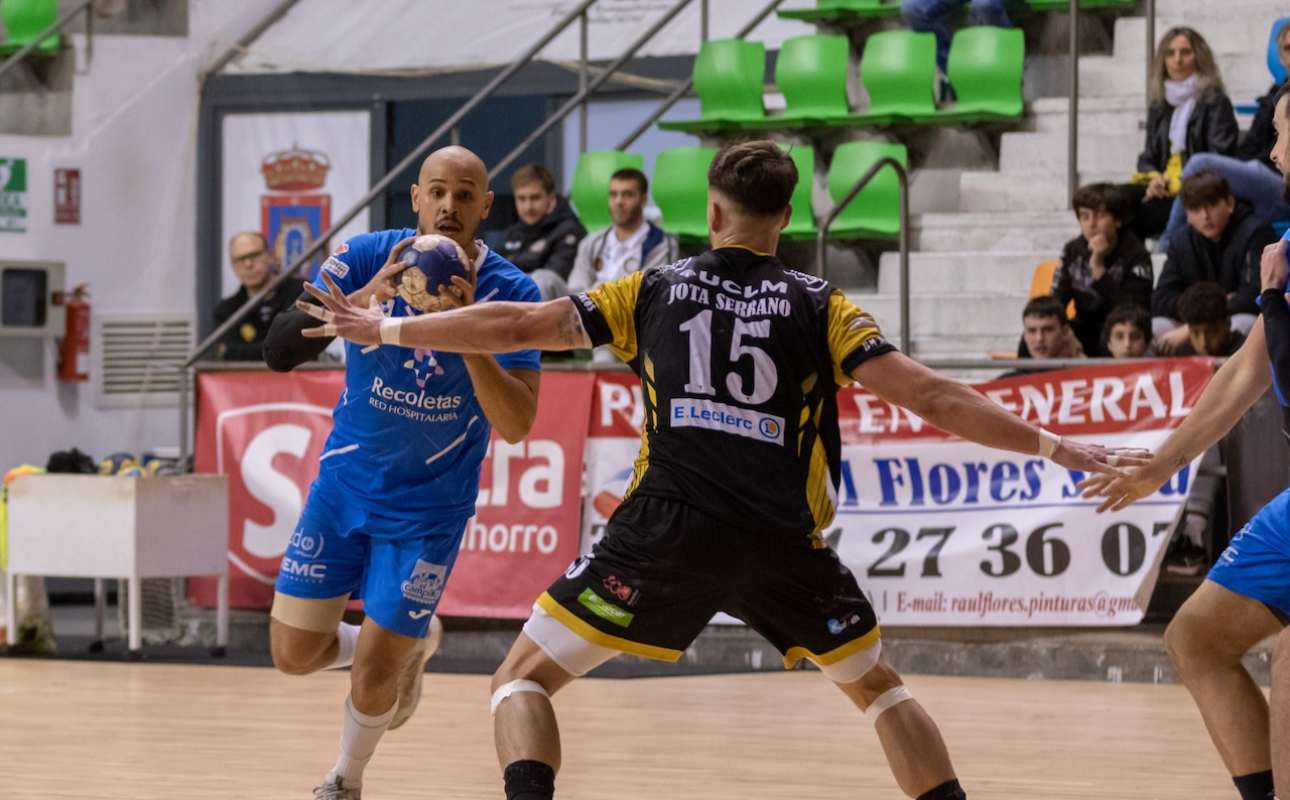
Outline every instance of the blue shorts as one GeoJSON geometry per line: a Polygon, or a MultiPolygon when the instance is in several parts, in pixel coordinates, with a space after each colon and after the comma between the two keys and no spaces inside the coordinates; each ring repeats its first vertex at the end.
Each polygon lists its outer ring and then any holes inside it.
{"type": "Polygon", "coordinates": [[[458,553],[467,519],[448,528],[442,521],[424,526],[428,532],[420,537],[404,528],[399,538],[347,526],[340,521],[316,484],[282,559],[275,587],[277,592],[299,598],[322,599],[347,595],[364,599],[365,614],[383,628],[412,638],[424,638],[458,553]]]}
{"type": "Polygon", "coordinates": [[[1266,505],[1235,535],[1208,574],[1208,579],[1236,593],[1262,602],[1284,624],[1290,623],[1290,490],[1286,490],[1266,505]]]}

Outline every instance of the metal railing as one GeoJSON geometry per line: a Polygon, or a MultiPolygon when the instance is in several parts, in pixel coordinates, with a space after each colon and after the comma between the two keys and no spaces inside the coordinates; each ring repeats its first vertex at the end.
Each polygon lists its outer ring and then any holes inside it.
{"type": "Polygon", "coordinates": [[[900,162],[890,157],[883,157],[874,163],[856,182],[844,197],[834,205],[817,229],[815,268],[817,276],[824,277],[825,267],[825,250],[828,231],[841,213],[863,189],[883,168],[890,167],[896,172],[899,184],[899,208],[900,314],[901,350],[908,355],[911,351],[912,335],[910,330],[909,253],[910,219],[909,210],[909,182],[907,169],[900,162]]]}
{"type": "Polygon", "coordinates": [[[93,50],[93,14],[91,10],[94,0],[85,0],[66,12],[49,27],[44,30],[31,42],[20,49],[2,63],[0,63],[0,77],[2,77],[14,68],[28,56],[37,50],[41,44],[51,37],[61,33],[78,15],[85,14],[86,49],[85,54],[87,66],[92,58],[93,50]]]}
{"type": "MultiPolygon", "coordinates": [[[[1079,123],[1078,119],[1079,99],[1079,30],[1080,12],[1078,6],[1079,0],[1069,0],[1070,29],[1069,40],[1069,56],[1071,67],[1068,108],[1068,137],[1067,174],[1068,196],[1072,196],[1078,187],[1078,141],[1079,123]]],[[[1145,73],[1148,87],[1151,79],[1151,68],[1156,47],[1156,0],[1144,0],[1145,33],[1146,37],[1145,50],[1145,73]]]]}
{"type": "MultiPolygon", "coordinates": [[[[682,98],[692,90],[694,78],[690,77],[680,85],[635,129],[616,146],[616,150],[626,150],[642,135],[646,132],[669,110],[682,98]]],[[[783,0],[771,0],[732,37],[740,39],[745,37],[782,4],[783,0]]],[[[706,3],[701,28],[701,35],[706,42],[707,38],[706,3]]]]}

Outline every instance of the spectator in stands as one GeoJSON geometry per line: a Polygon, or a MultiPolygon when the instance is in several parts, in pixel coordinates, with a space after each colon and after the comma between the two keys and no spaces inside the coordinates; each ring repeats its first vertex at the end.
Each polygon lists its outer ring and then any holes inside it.
{"type": "MultiPolygon", "coordinates": [[[[902,0],[901,5],[902,14],[908,25],[915,31],[932,33],[936,36],[937,54],[937,63],[943,80],[946,73],[951,34],[948,24],[949,16],[968,4],[974,24],[1002,27],[1013,27],[1008,12],[1008,0],[902,0]]],[[[949,100],[946,89],[947,83],[941,83],[940,100],[949,100]]]]}
{"type": "Polygon", "coordinates": [[[1052,296],[1039,296],[1031,299],[1023,309],[1023,336],[1018,352],[1018,358],[1054,359],[1065,358],[1084,358],[1086,353],[1072,330],[1064,307],[1052,296]]]}
{"type": "Polygon", "coordinates": [[[1153,271],[1150,255],[1135,234],[1124,227],[1128,217],[1128,204],[1122,189],[1109,183],[1097,183],[1076,190],[1072,203],[1082,234],[1069,241],[1063,249],[1060,267],[1055,271],[1051,294],[1064,309],[1074,300],[1076,314],[1072,327],[1086,354],[1103,353],[1103,330],[1108,313],[1118,306],[1129,304],[1149,308],[1151,300],[1153,271]]]}
{"type": "Polygon", "coordinates": [[[545,300],[566,294],[566,282],[573,266],[578,244],[587,233],[567,202],[556,193],[554,175],[542,165],[532,164],[517,169],[512,179],[513,194],[519,221],[506,230],[501,254],[534,279],[545,300]]]}
{"type": "Polygon", "coordinates": [[[1146,308],[1136,305],[1121,305],[1112,310],[1106,318],[1103,336],[1104,349],[1112,358],[1137,358],[1149,355],[1152,335],[1150,314],[1146,308]]]}
{"type": "Polygon", "coordinates": [[[1244,333],[1233,329],[1226,295],[1222,287],[1215,283],[1205,281],[1190,286],[1180,297],[1178,303],[1178,314],[1188,332],[1188,341],[1175,351],[1175,355],[1182,356],[1198,355],[1216,357],[1225,357],[1234,354],[1246,338],[1244,333]]]}
{"type": "MultiPolygon", "coordinates": [[[[279,312],[290,308],[303,292],[302,281],[287,278],[255,308],[248,312],[222,337],[215,351],[216,358],[233,361],[263,361],[263,343],[273,319],[279,312]]],[[[213,316],[216,327],[223,324],[252,296],[266,286],[278,271],[276,260],[263,235],[256,231],[244,231],[236,234],[229,240],[228,249],[233,272],[241,284],[237,292],[221,301],[214,309],[213,316]]]]}
{"type": "Polygon", "coordinates": [[[1225,180],[1212,172],[1202,172],[1188,178],[1183,184],[1181,199],[1186,210],[1188,225],[1170,244],[1166,263],[1152,297],[1153,332],[1157,350],[1163,355],[1173,355],[1189,341],[1187,325],[1179,326],[1179,298],[1188,287],[1206,281],[1217,283],[1225,294],[1232,327],[1243,334],[1248,333],[1258,313],[1256,302],[1260,285],[1260,264],[1263,248],[1277,239],[1270,227],[1255,216],[1247,205],[1237,202],[1225,180]]]}
{"type": "Polygon", "coordinates": [[[617,170],[610,178],[608,203],[612,226],[591,233],[579,243],[573,268],[568,280],[569,292],[578,292],[645,268],[671,263],[678,257],[678,242],[676,237],[666,234],[654,224],[645,220],[644,213],[648,195],[648,180],[642,171],[632,168],[617,170]]]}
{"type": "Polygon", "coordinates": [[[1161,40],[1152,64],[1148,90],[1150,105],[1146,126],[1145,145],[1128,188],[1134,214],[1133,229],[1141,240],[1160,236],[1167,222],[1173,198],[1180,190],[1183,168],[1193,154],[1208,152],[1230,156],[1236,153],[1238,129],[1233,107],[1224,90],[1220,74],[1210,48],[1201,35],[1189,27],[1176,27],[1169,30],[1161,40]]]}
{"type": "MultiPolygon", "coordinates": [[[[1276,137],[1273,100],[1281,84],[1274,84],[1266,95],[1258,99],[1257,110],[1250,128],[1241,138],[1234,157],[1213,153],[1198,153],[1188,160],[1182,174],[1185,179],[1205,169],[1226,179],[1237,199],[1250,203],[1256,216],[1266,222],[1290,218],[1290,207],[1284,194],[1282,177],[1269,156],[1276,137]]],[[[1157,244],[1156,251],[1165,252],[1169,241],[1186,225],[1185,211],[1179,199],[1175,198],[1168,223],[1157,244]]],[[[1290,70],[1290,23],[1281,27],[1277,39],[1278,55],[1283,66],[1290,70]]]]}

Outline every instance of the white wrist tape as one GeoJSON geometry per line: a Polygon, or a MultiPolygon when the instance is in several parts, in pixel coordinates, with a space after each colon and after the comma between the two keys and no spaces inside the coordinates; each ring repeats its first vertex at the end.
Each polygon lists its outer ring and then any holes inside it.
{"type": "Polygon", "coordinates": [[[513,694],[525,692],[540,694],[545,697],[549,697],[548,693],[541,684],[530,680],[520,679],[505,684],[497,689],[492,696],[490,707],[491,714],[495,715],[500,704],[513,694]]]}
{"type": "Polygon", "coordinates": [[[382,343],[400,346],[400,330],[405,318],[397,317],[387,317],[381,321],[379,334],[382,343]]]}
{"type": "Polygon", "coordinates": [[[1045,459],[1051,459],[1062,441],[1062,437],[1041,428],[1039,430],[1039,447],[1038,454],[1045,459]]]}
{"type": "Polygon", "coordinates": [[[865,709],[866,716],[876,720],[882,713],[894,706],[913,699],[912,694],[906,686],[902,685],[888,690],[881,695],[865,709]]]}

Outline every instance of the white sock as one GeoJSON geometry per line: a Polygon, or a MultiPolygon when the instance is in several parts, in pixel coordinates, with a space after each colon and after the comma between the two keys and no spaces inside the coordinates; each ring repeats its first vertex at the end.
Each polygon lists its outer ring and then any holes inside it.
{"type": "Polygon", "coordinates": [[[351,665],[354,657],[360,630],[360,626],[343,623],[338,624],[337,630],[338,650],[336,659],[324,669],[337,669],[347,667],[351,665]]]}
{"type": "Polygon", "coordinates": [[[356,787],[361,785],[363,771],[373,755],[380,740],[394,716],[398,706],[397,700],[388,711],[378,716],[369,716],[357,711],[353,706],[351,697],[347,696],[338,759],[328,778],[342,778],[346,787],[356,787]]]}

